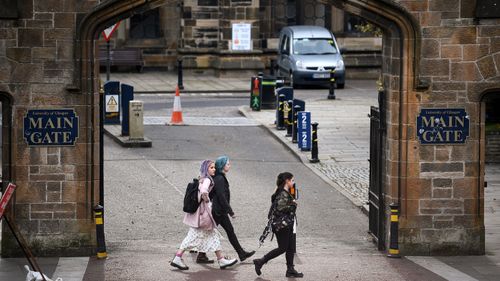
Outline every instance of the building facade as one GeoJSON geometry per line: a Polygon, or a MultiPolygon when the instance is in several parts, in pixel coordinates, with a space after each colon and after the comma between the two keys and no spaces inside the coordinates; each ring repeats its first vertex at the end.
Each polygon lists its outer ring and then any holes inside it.
{"type": "MultiPolygon", "coordinates": [[[[400,211],[399,246],[403,255],[466,254],[484,254],[484,173],[488,122],[494,119],[487,109],[491,100],[497,100],[500,90],[500,14],[493,0],[428,0],[422,1],[390,0],[346,0],[300,1],[305,7],[287,4],[295,1],[222,0],[218,1],[132,0],[65,0],[29,1],[3,0],[0,12],[0,98],[2,105],[2,180],[4,188],[9,181],[17,184],[16,194],[6,212],[17,225],[36,255],[89,255],[95,253],[96,241],[92,210],[99,201],[100,171],[102,164],[99,154],[99,113],[102,106],[99,101],[99,35],[105,28],[118,21],[147,13],[160,13],[160,17],[136,33],[129,28],[136,26],[131,18],[125,26],[129,33],[122,43],[130,44],[137,34],[163,34],[159,38],[149,38],[178,53],[171,58],[157,49],[158,59],[172,62],[181,54],[187,67],[212,69],[220,73],[243,69],[242,64],[260,69],[268,62],[264,58],[273,44],[272,35],[282,26],[295,23],[297,13],[314,24],[334,23],[335,19],[332,7],[375,23],[382,28],[381,109],[380,175],[382,231],[379,240],[388,241],[390,205],[396,203],[400,211]],[[251,50],[237,51],[231,49],[233,22],[251,22],[251,50]]],[[[2,230],[2,256],[20,255],[20,250],[5,224],[2,230]]],[[[146,44],[147,39],[136,39],[136,44],[146,44]]],[[[118,33],[116,47],[121,38],[118,33]]]]}

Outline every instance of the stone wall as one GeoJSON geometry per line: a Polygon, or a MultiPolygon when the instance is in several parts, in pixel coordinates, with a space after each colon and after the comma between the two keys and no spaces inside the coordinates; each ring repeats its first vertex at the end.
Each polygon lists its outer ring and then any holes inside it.
{"type": "Polygon", "coordinates": [[[482,187],[478,180],[484,173],[480,164],[484,162],[479,153],[484,150],[484,142],[480,138],[480,96],[486,90],[499,87],[500,70],[497,66],[500,61],[500,19],[474,20],[475,1],[458,1],[432,0],[430,1],[397,1],[408,10],[421,27],[421,50],[419,74],[431,84],[427,91],[406,93],[409,106],[408,112],[407,149],[408,163],[402,168],[406,169],[405,187],[400,195],[402,200],[400,228],[402,251],[406,254],[441,254],[445,255],[462,254],[484,254],[484,222],[481,215],[483,206],[482,187]],[[464,108],[470,118],[470,134],[465,144],[447,145],[421,145],[416,136],[416,118],[421,108],[464,108]]]}
{"type": "MultiPolygon", "coordinates": [[[[4,181],[13,181],[18,186],[14,200],[15,206],[10,212],[23,235],[28,241],[35,255],[91,255],[94,247],[92,215],[88,199],[90,192],[86,176],[89,171],[85,155],[89,154],[86,131],[88,125],[86,117],[88,107],[84,95],[73,94],[66,90],[67,86],[73,83],[74,67],[74,44],[77,19],[96,5],[98,1],[53,0],[39,1],[17,1],[18,15],[12,19],[0,18],[0,94],[12,97],[12,143],[10,150],[13,156],[11,176],[4,174],[4,181]],[[28,146],[23,137],[23,119],[28,109],[56,109],[59,108],[72,108],[80,118],[79,126],[82,129],[75,147],[58,147],[28,146]]],[[[10,233],[9,228],[4,224],[2,228],[2,256],[22,255],[20,249],[10,233]]]]}

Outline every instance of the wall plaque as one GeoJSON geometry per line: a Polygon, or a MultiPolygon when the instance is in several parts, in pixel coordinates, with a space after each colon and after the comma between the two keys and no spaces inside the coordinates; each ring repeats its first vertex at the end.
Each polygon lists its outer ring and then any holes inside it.
{"type": "Polygon", "coordinates": [[[436,109],[421,109],[420,113],[417,118],[417,136],[421,144],[461,144],[465,142],[469,134],[470,119],[464,109],[436,109]]]}
{"type": "Polygon", "coordinates": [[[29,146],[73,146],[78,138],[78,134],[79,118],[73,109],[36,109],[34,110],[28,110],[28,111],[24,118],[24,127],[23,132],[25,140],[29,146]]]}

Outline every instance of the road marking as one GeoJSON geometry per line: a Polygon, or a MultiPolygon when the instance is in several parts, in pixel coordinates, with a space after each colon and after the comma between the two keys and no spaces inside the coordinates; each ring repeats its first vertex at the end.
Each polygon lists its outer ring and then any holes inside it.
{"type": "MultiPolygon", "coordinates": [[[[198,126],[257,126],[259,125],[255,120],[249,119],[245,117],[184,117],[183,120],[185,125],[198,126]]],[[[170,117],[146,116],[144,118],[144,125],[164,125],[170,121],[170,117]]]]}
{"type": "Polygon", "coordinates": [[[182,196],[184,196],[184,192],[183,192],[178,188],[155,167],[143,156],[144,161],[146,161],[151,168],[161,177],[171,186],[182,196]]]}
{"type": "Polygon", "coordinates": [[[86,271],[89,261],[89,257],[60,257],[52,279],[55,280],[59,277],[63,279],[63,281],[82,281],[86,271]]]}
{"type": "Polygon", "coordinates": [[[442,277],[448,280],[457,281],[478,281],[478,280],[450,266],[445,263],[440,261],[437,259],[432,257],[414,256],[404,256],[413,262],[442,277]]]}

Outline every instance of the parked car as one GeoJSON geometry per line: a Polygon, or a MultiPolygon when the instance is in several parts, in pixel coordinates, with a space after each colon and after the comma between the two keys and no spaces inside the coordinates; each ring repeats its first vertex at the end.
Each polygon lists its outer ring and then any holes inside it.
{"type": "Polygon", "coordinates": [[[334,67],[337,88],[344,88],[345,84],[345,69],[344,62],[335,38],[333,34],[328,30],[322,27],[316,26],[289,26],[283,28],[280,33],[280,37],[277,63],[278,71],[278,75],[288,78],[293,86],[298,85],[329,85],[330,77],[330,72],[334,67]]]}

